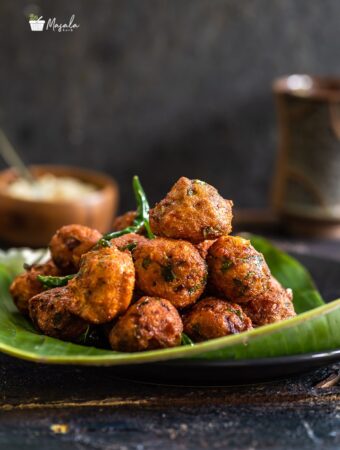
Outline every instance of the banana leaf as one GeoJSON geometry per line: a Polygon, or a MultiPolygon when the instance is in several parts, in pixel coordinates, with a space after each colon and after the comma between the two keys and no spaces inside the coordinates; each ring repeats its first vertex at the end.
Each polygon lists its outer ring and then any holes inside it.
{"type": "Polygon", "coordinates": [[[251,239],[254,246],[262,252],[272,272],[285,287],[292,287],[294,294],[294,302],[298,315],[285,321],[261,327],[247,332],[216,339],[193,345],[185,345],[175,348],[133,353],[122,353],[74,344],[65,342],[39,334],[28,320],[17,312],[8,291],[8,287],[13,277],[20,269],[11,261],[8,265],[3,257],[0,263],[0,351],[19,358],[40,362],[60,364],[107,365],[133,364],[181,358],[228,359],[238,359],[280,356],[330,350],[340,348],[340,299],[325,305],[308,272],[298,261],[276,248],[265,239],[253,235],[251,239]]]}

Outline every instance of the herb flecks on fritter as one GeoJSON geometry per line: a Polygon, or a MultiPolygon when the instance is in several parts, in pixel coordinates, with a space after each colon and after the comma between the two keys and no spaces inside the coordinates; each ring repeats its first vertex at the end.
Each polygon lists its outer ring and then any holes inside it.
{"type": "Polygon", "coordinates": [[[132,258],[129,252],[118,250],[115,246],[103,247],[91,251],[82,256],[80,263],[80,269],[78,273],[68,284],[68,288],[71,293],[72,299],[70,303],[70,311],[84,320],[93,324],[101,324],[109,322],[120,314],[124,313],[130,304],[133,293],[135,281],[135,271],[132,258]]]}
{"type": "Polygon", "coordinates": [[[177,308],[184,308],[196,302],[203,292],[207,281],[207,267],[205,262],[200,255],[198,251],[191,243],[181,240],[177,240],[162,238],[157,238],[147,241],[138,246],[133,254],[136,272],[136,283],[138,288],[149,296],[157,296],[167,299],[177,308]]]}
{"type": "Polygon", "coordinates": [[[47,263],[26,268],[26,272],[15,278],[10,288],[14,302],[21,313],[29,315],[36,328],[46,335],[65,340],[86,344],[89,330],[106,330],[102,334],[113,350],[127,352],[143,351],[178,346],[187,339],[199,342],[246,331],[256,327],[287,319],[295,315],[291,290],[283,288],[272,276],[262,254],[255,250],[250,241],[238,236],[230,236],[232,216],[232,201],[223,199],[215,188],[200,180],[179,179],[164,198],[149,211],[149,203],[139,180],[136,175],[133,179],[133,190],[136,198],[137,210],[128,212],[117,218],[113,225],[114,230],[102,236],[98,231],[81,225],[67,225],[57,230],[50,243],[52,260],[47,263]]]}
{"type": "Polygon", "coordinates": [[[137,247],[137,246],[145,242],[147,242],[147,238],[139,234],[133,233],[128,233],[130,234],[125,234],[119,237],[112,239],[110,242],[117,247],[120,251],[128,250],[132,253],[137,247]]]}
{"type": "Polygon", "coordinates": [[[176,239],[183,239],[194,243],[198,243],[208,239],[215,239],[223,235],[227,235],[231,232],[232,210],[232,202],[221,197],[216,189],[210,185],[200,180],[190,180],[182,176],[175,184],[165,198],[158,203],[154,208],[150,210],[150,225],[152,230],[156,235],[176,239]]]}
{"type": "Polygon", "coordinates": [[[118,321],[112,329],[109,335],[109,339],[112,349],[117,351],[132,352],[172,347],[180,345],[183,328],[182,322],[179,314],[175,307],[166,299],[145,296],[131,306],[128,310],[118,321]]]}
{"type": "Polygon", "coordinates": [[[38,275],[45,275],[58,276],[60,275],[60,271],[51,260],[44,264],[33,265],[27,268],[25,272],[16,277],[13,281],[10,287],[10,293],[16,306],[21,313],[27,315],[28,313],[28,302],[30,298],[38,294],[44,290],[44,285],[37,279],[38,275]]]}
{"type": "Polygon", "coordinates": [[[183,317],[184,331],[194,342],[199,342],[238,333],[252,329],[252,320],[245,314],[240,306],[234,303],[230,303],[224,300],[213,297],[207,297],[194,305],[183,317]]]}
{"type": "Polygon", "coordinates": [[[69,307],[72,295],[67,287],[61,287],[45,291],[31,298],[29,302],[29,311],[31,319],[36,328],[46,335],[68,341],[76,341],[82,333],[84,333],[88,325],[85,321],[70,312],[69,307]]]}
{"type": "Polygon", "coordinates": [[[78,272],[80,261],[81,256],[91,250],[102,236],[100,232],[85,226],[72,224],[61,227],[54,235],[51,240],[49,246],[53,260],[64,274],[72,274],[78,272]]]}
{"type": "Polygon", "coordinates": [[[252,320],[254,325],[259,326],[281,321],[287,319],[296,315],[292,301],[293,295],[291,289],[284,289],[278,281],[273,276],[270,281],[270,285],[268,290],[254,298],[250,301],[241,305],[246,313],[252,320]]]}
{"type": "Polygon", "coordinates": [[[237,236],[224,236],[220,238],[209,248],[207,260],[209,268],[209,283],[214,290],[227,299],[239,303],[251,301],[255,297],[264,293],[269,288],[270,278],[271,274],[262,254],[256,251],[249,241],[237,236]]]}

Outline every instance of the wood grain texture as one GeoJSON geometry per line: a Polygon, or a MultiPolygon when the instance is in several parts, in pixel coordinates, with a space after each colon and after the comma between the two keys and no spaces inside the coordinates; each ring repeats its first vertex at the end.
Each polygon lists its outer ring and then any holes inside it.
{"type": "Polygon", "coordinates": [[[337,448],[340,443],[339,429],[340,419],[338,412],[340,397],[340,388],[336,386],[324,389],[314,388],[317,383],[339,369],[335,366],[293,379],[260,385],[232,387],[204,388],[157,386],[125,381],[115,377],[115,369],[60,367],[56,368],[22,362],[1,356],[0,448],[13,449],[21,447],[32,449],[36,448],[125,449],[195,449],[232,447],[237,449],[254,448],[313,448],[320,445],[327,449],[337,448]]]}

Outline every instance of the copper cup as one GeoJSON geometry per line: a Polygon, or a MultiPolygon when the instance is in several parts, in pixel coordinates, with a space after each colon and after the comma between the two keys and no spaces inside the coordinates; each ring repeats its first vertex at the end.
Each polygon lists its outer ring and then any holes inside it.
{"type": "Polygon", "coordinates": [[[273,85],[274,94],[276,99],[279,131],[279,154],[274,185],[273,204],[282,221],[291,231],[310,236],[331,237],[340,238],[340,78],[323,78],[306,75],[292,75],[276,80],[273,85]]]}

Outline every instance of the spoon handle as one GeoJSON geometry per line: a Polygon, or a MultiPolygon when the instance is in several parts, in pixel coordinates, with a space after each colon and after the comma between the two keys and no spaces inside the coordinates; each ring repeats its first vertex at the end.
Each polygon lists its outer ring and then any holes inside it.
{"type": "Polygon", "coordinates": [[[8,165],[15,168],[21,176],[31,183],[35,181],[33,176],[20,157],[7,138],[3,131],[0,128],[0,153],[8,165]]]}

